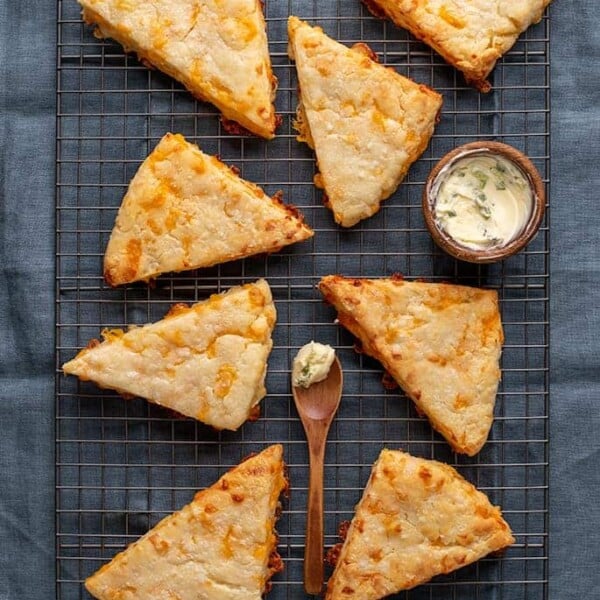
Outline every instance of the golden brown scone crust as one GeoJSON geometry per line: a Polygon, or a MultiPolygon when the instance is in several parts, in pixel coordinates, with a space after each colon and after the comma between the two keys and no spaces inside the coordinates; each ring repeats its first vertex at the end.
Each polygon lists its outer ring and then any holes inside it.
{"type": "Polygon", "coordinates": [[[215,157],[206,155],[179,135],[167,133],[142,165],[131,182],[118,214],[104,258],[104,273],[106,281],[112,286],[139,281],[146,281],[163,273],[201,268],[260,253],[278,251],[283,247],[309,238],[314,234],[294,207],[284,205],[278,197],[269,198],[261,188],[244,180],[215,157]]]}
{"type": "Polygon", "coordinates": [[[486,442],[492,423],[497,388],[500,377],[499,363],[503,334],[497,294],[493,291],[454,285],[404,281],[398,278],[382,279],[350,279],[335,275],[323,277],[319,287],[326,299],[337,309],[339,322],[359,338],[366,353],[379,360],[421,411],[427,415],[433,427],[443,435],[456,452],[475,455],[486,442]]]}
{"type": "Polygon", "coordinates": [[[277,121],[273,104],[277,81],[272,72],[261,0],[78,0],[83,8],[83,18],[89,24],[96,25],[98,37],[110,37],[118,41],[126,50],[136,52],[141,61],[157,68],[179,81],[197,98],[214,104],[226,118],[235,121],[251,132],[268,139],[273,139],[277,121]]]}
{"type": "Polygon", "coordinates": [[[91,344],[63,366],[64,373],[78,376],[82,381],[91,380],[101,387],[115,390],[123,394],[143,397],[149,401],[196,419],[216,428],[235,430],[256,413],[258,404],[266,393],[264,385],[268,357],[272,347],[271,335],[276,321],[276,312],[269,287],[265,280],[233,288],[190,307],[176,304],[162,321],[128,330],[103,331],[104,342],[91,344]]]}
{"type": "Polygon", "coordinates": [[[491,505],[487,497],[459,475],[453,468],[439,462],[417,458],[403,452],[384,449],[375,464],[349,529],[327,589],[326,600],[376,600],[426,582],[436,575],[446,574],[514,543],[510,528],[503,518],[499,509],[491,505]]]}
{"type": "Polygon", "coordinates": [[[287,488],[281,445],[273,445],[229,471],[212,486],[196,494],[192,502],[179,511],[165,518],[136,542],[119,554],[84,582],[87,589],[97,600],[138,600],[161,599],[194,600],[259,600],[279,562],[276,552],[277,538],[275,530],[279,495],[287,488]]]}
{"type": "Polygon", "coordinates": [[[546,7],[550,4],[550,0],[362,0],[377,16],[386,15],[397,25],[409,30],[412,34],[432,47],[448,62],[464,73],[466,80],[482,91],[489,91],[490,85],[486,79],[500,57],[512,47],[520,34],[533,24],[540,21],[546,7]]]}
{"type": "Polygon", "coordinates": [[[290,57],[295,60],[300,90],[300,102],[296,126],[299,132],[298,141],[305,141],[315,150],[320,173],[314,183],[324,188],[329,206],[337,223],[349,227],[377,212],[381,202],[393,193],[406,174],[410,166],[424,151],[430,139],[442,101],[441,96],[425,86],[418,84],[379,64],[365,43],[349,48],[328,37],[319,27],[313,27],[293,16],[288,21],[290,57]]]}

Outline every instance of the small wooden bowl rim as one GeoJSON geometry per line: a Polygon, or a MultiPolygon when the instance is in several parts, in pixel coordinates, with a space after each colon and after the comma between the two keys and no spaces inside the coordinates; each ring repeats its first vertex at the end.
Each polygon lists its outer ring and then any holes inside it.
{"type": "Polygon", "coordinates": [[[449,254],[461,260],[473,263],[489,263],[502,260],[519,252],[534,238],[540,226],[544,216],[546,202],[544,185],[541,177],[535,166],[527,156],[515,148],[503,143],[492,141],[478,141],[462,145],[449,152],[441,158],[431,171],[428,177],[423,191],[422,202],[422,207],[426,225],[436,244],[449,254]],[[434,208],[436,199],[431,197],[431,192],[438,176],[444,167],[466,155],[475,154],[481,152],[488,152],[492,154],[500,154],[518,166],[527,177],[532,190],[533,198],[533,205],[529,221],[518,236],[509,243],[503,246],[489,249],[475,250],[462,246],[446,233],[438,227],[435,219],[434,208]]]}

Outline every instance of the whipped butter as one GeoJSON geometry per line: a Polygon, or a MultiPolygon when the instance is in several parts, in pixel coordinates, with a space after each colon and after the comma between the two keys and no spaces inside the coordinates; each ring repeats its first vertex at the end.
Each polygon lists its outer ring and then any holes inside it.
{"type": "Polygon", "coordinates": [[[300,349],[293,362],[292,377],[292,382],[295,387],[300,387],[307,388],[314,383],[325,380],[335,359],[335,350],[330,346],[312,341],[300,349]]]}
{"type": "Polygon", "coordinates": [[[533,192],[528,179],[518,166],[501,155],[488,152],[478,152],[460,158],[446,166],[439,174],[431,196],[435,198],[434,215],[438,227],[462,246],[475,250],[503,246],[509,243],[520,234],[529,221],[533,206],[533,192]]]}

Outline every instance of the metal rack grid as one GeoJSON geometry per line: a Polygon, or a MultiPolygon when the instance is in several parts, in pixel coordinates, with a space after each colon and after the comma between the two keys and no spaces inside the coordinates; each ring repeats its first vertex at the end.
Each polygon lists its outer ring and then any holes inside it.
{"type": "Polygon", "coordinates": [[[56,340],[56,508],[57,598],[88,598],[81,581],[163,517],[184,504],[244,456],[274,442],[284,442],[292,489],[278,525],[285,571],[275,577],[269,599],[302,599],[302,554],[308,475],[305,439],[289,393],[290,361],[299,347],[313,338],[336,346],[346,374],[344,400],[330,434],[325,473],[325,544],[334,545],[339,523],[350,518],[381,447],[401,447],[417,455],[449,462],[500,505],[518,540],[503,558],[488,558],[397,597],[409,599],[480,599],[545,598],[547,594],[548,427],[548,217],[535,241],[518,256],[496,266],[473,266],[452,260],[435,247],[425,229],[420,210],[421,184],[435,161],[456,145],[477,139],[496,139],[517,146],[532,158],[547,184],[549,177],[549,18],[527,31],[493,71],[493,91],[485,96],[465,86],[461,76],[428,48],[388,22],[373,18],[357,0],[266,2],[273,69],[280,80],[276,106],[284,118],[275,140],[269,142],[225,134],[213,107],[197,102],[169,77],[147,69],[111,41],[98,41],[81,22],[76,0],[58,0],[56,340]],[[384,389],[380,364],[353,351],[353,337],[333,323],[334,311],[323,304],[314,286],[322,274],[376,277],[401,272],[407,277],[452,281],[499,290],[506,338],[502,362],[503,375],[490,439],[479,455],[471,459],[453,454],[401,392],[384,389]],[[296,142],[291,123],[297,102],[295,69],[286,56],[286,18],[292,13],[319,25],[341,42],[367,41],[385,64],[444,93],[443,115],[428,149],[378,214],[348,231],[336,227],[312,183],[314,164],[312,151],[296,142]],[[236,432],[217,433],[192,420],[177,419],[142,400],[123,401],[117,395],[61,375],[60,366],[103,329],[159,320],[173,303],[199,301],[214,292],[263,276],[269,280],[279,313],[261,418],[236,432]],[[240,169],[242,176],[263,186],[270,194],[282,188],[286,201],[297,204],[317,233],[313,239],[268,257],[255,257],[196,272],[160,277],[155,287],[138,285],[112,290],[102,282],[102,255],[122,196],[138,165],[167,130],[178,132],[240,169]]]}

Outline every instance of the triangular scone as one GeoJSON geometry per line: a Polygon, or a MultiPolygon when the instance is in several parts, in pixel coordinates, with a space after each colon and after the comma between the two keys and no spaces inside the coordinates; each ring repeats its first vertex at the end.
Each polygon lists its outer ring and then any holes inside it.
{"type": "Polygon", "coordinates": [[[226,118],[235,121],[251,132],[268,139],[273,138],[277,122],[273,102],[277,81],[272,72],[261,0],[155,0],[151,2],[139,0],[78,0],[83,7],[83,17],[86,22],[97,26],[97,36],[114,38],[128,51],[136,52],[142,61],[164,72],[180,82],[197,98],[214,104],[226,118]]]}
{"type": "Polygon", "coordinates": [[[264,385],[268,357],[272,347],[271,335],[276,319],[276,312],[267,281],[260,281],[234,288],[191,306],[175,305],[166,317],[160,321],[124,332],[120,330],[104,331],[104,342],[93,341],[72,360],[63,365],[64,372],[124,394],[138,396],[220,429],[235,430],[249,418],[258,415],[258,404],[266,392],[264,385]]]}
{"type": "Polygon", "coordinates": [[[296,126],[300,134],[298,140],[307,142],[315,151],[320,174],[315,178],[315,183],[324,188],[327,202],[337,223],[349,227],[377,212],[381,202],[392,194],[406,174],[410,166],[424,151],[432,134],[443,101],[439,94],[400,75],[392,69],[378,64],[369,48],[364,43],[349,48],[328,37],[319,27],[313,27],[295,17],[290,17],[288,23],[290,57],[295,60],[298,75],[300,102],[296,126]]]}
{"type": "Polygon", "coordinates": [[[200,268],[264,252],[274,252],[285,246],[311,237],[313,232],[294,208],[285,205],[276,197],[270,198],[257,186],[242,179],[215,157],[206,155],[180,135],[166,134],[135,175],[120,208],[104,259],[105,280],[112,286],[153,278],[162,273],[200,268]]]}
{"type": "Polygon", "coordinates": [[[550,4],[551,0],[524,0],[500,2],[485,0],[363,0],[375,15],[388,17],[397,25],[409,30],[412,34],[432,47],[448,62],[464,73],[466,80],[485,93],[492,87],[486,79],[500,57],[512,47],[520,34],[533,24],[539,22],[546,7],[550,4]]]}
{"type": "Polygon", "coordinates": [[[260,600],[272,575],[283,567],[276,550],[277,540],[275,529],[280,494],[287,488],[281,445],[273,445],[235,467],[210,487],[196,494],[194,500],[179,511],[165,518],[141,538],[86,580],[85,585],[88,591],[99,600],[144,600],[153,599],[202,600],[260,600]]]}
{"type": "Polygon", "coordinates": [[[349,279],[338,276],[327,276],[320,281],[320,289],[324,296],[337,309],[339,322],[359,338],[366,353],[379,360],[421,411],[427,415],[433,427],[443,435],[456,452],[474,455],[481,449],[487,438],[492,424],[497,388],[500,377],[499,363],[503,334],[496,291],[446,284],[403,281],[399,278],[383,279],[349,279]]]}
{"type": "Polygon", "coordinates": [[[376,600],[426,582],[436,575],[445,574],[476,561],[490,553],[503,549],[515,541],[498,508],[491,505],[487,497],[459,475],[453,468],[439,462],[417,458],[403,452],[384,449],[375,464],[337,559],[336,567],[328,584],[326,600],[376,600]]]}

